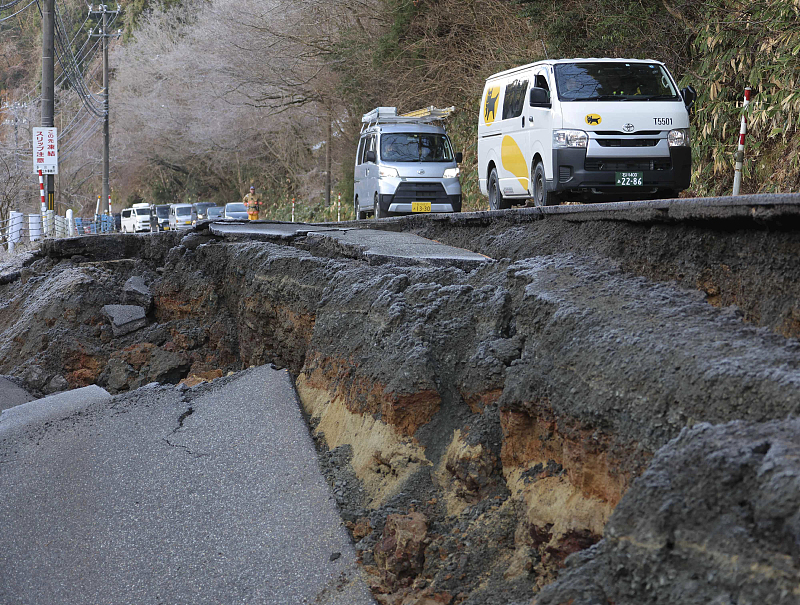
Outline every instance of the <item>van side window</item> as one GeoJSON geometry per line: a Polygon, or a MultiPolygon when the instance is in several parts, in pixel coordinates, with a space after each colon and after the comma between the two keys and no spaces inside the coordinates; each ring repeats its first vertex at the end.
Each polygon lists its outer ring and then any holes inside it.
{"type": "Polygon", "coordinates": [[[524,105],[525,97],[528,87],[528,79],[524,80],[515,80],[506,86],[505,95],[503,106],[503,119],[515,118],[521,115],[524,105]]]}
{"type": "Polygon", "coordinates": [[[366,147],[366,151],[376,151],[376,135],[371,135],[368,139],[366,147]]]}
{"type": "Polygon", "coordinates": [[[357,164],[359,165],[363,163],[363,158],[366,138],[362,137],[359,142],[359,145],[357,153],[357,164]]]}

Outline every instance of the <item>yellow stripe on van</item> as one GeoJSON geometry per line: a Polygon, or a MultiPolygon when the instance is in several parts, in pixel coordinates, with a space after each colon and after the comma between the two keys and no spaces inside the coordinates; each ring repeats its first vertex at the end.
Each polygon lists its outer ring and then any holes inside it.
{"type": "Polygon", "coordinates": [[[523,154],[520,148],[514,139],[507,135],[503,137],[501,147],[501,160],[504,169],[517,177],[523,189],[528,190],[528,172],[527,163],[523,154]]]}

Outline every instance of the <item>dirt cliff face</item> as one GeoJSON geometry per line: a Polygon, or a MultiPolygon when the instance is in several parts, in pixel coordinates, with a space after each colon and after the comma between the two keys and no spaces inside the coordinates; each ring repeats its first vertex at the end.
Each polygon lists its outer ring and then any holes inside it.
{"type": "MultiPolygon", "coordinates": [[[[608,539],[608,523],[661,448],[696,423],[722,424],[739,419],[754,428],[795,413],[800,396],[800,344],[784,337],[776,314],[759,329],[747,323],[736,309],[709,304],[709,293],[664,281],[667,269],[651,280],[638,249],[604,254],[625,236],[625,225],[582,226],[571,234],[561,220],[476,231],[451,225],[448,243],[465,241],[500,260],[470,271],[449,267],[378,265],[318,253],[306,242],[224,242],[204,234],[125,238],[125,246],[103,248],[101,237],[78,244],[52,242],[0,291],[5,308],[26,314],[21,322],[4,313],[0,346],[0,373],[15,374],[40,391],[65,383],[96,382],[113,390],[131,389],[153,380],[172,382],[192,376],[197,380],[255,364],[272,363],[290,368],[321,453],[321,460],[379,602],[388,604],[525,603],[562,573],[567,558],[596,544],[589,552],[618,552],[608,539]],[[122,302],[121,284],[132,275],[141,275],[154,296],[147,327],[114,340],[98,307],[122,302]]],[[[697,489],[718,490],[719,476],[697,467],[697,489]]],[[[697,266],[702,260],[689,250],[665,263],[697,266]]],[[[631,238],[654,237],[637,224],[627,226],[631,238]]],[[[746,293],[754,300],[770,287],[762,284],[746,293]]]]}

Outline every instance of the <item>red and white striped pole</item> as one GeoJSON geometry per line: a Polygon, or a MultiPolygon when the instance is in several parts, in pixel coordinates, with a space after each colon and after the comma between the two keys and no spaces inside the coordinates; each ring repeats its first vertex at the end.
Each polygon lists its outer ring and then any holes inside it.
{"type": "Polygon", "coordinates": [[[734,156],[735,162],[735,170],[732,196],[739,195],[741,180],[741,174],[743,165],[745,141],[747,129],[746,115],[745,111],[750,102],[752,90],[750,87],[745,87],[744,102],[742,109],[742,114],[738,148],[734,156]]]}
{"type": "Polygon", "coordinates": [[[337,199],[337,222],[341,222],[341,194],[338,194],[337,199]]]}
{"type": "Polygon", "coordinates": [[[45,214],[47,209],[46,207],[44,187],[43,180],[43,173],[41,169],[38,172],[40,184],[41,206],[41,213],[44,221],[45,214]]]}
{"type": "Polygon", "coordinates": [[[295,198],[292,198],[292,205],[291,218],[291,222],[295,222],[295,198]]]}

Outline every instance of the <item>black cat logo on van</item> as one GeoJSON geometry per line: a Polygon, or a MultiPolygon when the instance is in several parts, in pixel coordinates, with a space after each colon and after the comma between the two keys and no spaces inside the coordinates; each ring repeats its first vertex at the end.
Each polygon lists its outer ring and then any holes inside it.
{"type": "Polygon", "coordinates": [[[594,114],[588,114],[590,115],[586,115],[585,120],[587,124],[592,125],[598,125],[600,124],[602,120],[601,116],[594,114]]]}
{"type": "Polygon", "coordinates": [[[487,90],[484,108],[484,121],[487,126],[492,124],[495,120],[497,107],[500,91],[500,86],[492,87],[487,90]]]}

